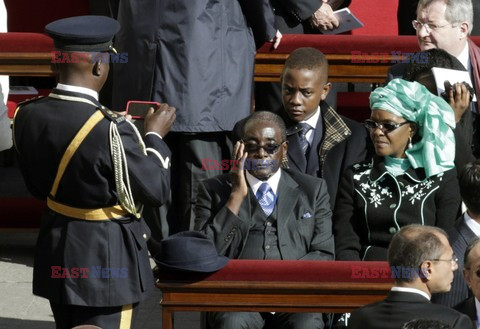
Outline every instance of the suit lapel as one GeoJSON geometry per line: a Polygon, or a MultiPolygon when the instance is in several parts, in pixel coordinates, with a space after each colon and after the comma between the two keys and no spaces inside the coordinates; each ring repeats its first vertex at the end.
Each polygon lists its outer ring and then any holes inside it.
{"type": "Polygon", "coordinates": [[[298,190],[297,192],[298,185],[290,176],[285,170],[282,170],[282,173],[277,192],[277,210],[278,214],[277,219],[278,230],[279,240],[281,240],[281,235],[285,232],[281,227],[285,226],[293,217],[293,211],[294,207],[298,200],[298,190]]]}
{"type": "Polygon", "coordinates": [[[457,229],[467,245],[468,245],[469,242],[477,238],[477,237],[473,231],[466,225],[465,220],[463,215],[459,218],[457,229]]]}
{"type": "Polygon", "coordinates": [[[315,127],[314,128],[314,134],[311,146],[307,163],[307,167],[305,172],[310,175],[316,176],[317,172],[319,168],[319,146],[322,140],[323,136],[323,129],[317,128],[323,126],[323,117],[321,113],[321,109],[319,108],[320,114],[315,127]]]}

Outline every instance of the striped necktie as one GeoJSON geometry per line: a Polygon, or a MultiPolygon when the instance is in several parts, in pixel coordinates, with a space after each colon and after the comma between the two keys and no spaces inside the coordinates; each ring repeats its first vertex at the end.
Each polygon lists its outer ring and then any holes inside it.
{"type": "Polygon", "coordinates": [[[275,206],[276,197],[273,191],[269,185],[268,183],[262,183],[256,193],[256,196],[258,201],[267,217],[272,213],[275,206]]]}

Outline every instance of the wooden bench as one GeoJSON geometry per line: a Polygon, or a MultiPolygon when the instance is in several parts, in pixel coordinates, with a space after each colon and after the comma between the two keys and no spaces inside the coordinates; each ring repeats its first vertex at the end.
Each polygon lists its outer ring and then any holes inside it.
{"type": "Polygon", "coordinates": [[[173,313],[183,311],[249,311],[264,312],[268,311],[285,312],[319,312],[338,313],[349,312],[364,305],[384,299],[394,282],[387,262],[303,261],[230,260],[226,267],[213,274],[198,274],[161,272],[157,286],[162,292],[162,329],[173,329],[173,313]]]}

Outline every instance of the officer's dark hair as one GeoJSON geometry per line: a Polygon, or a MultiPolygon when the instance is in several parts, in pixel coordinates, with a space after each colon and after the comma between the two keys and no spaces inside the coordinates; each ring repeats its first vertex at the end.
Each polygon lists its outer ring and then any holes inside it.
{"type": "Polygon", "coordinates": [[[255,122],[261,121],[270,122],[272,123],[280,129],[281,134],[282,138],[282,142],[286,141],[286,127],[284,122],[282,118],[276,114],[272,112],[268,111],[256,111],[248,117],[244,125],[243,130],[243,135],[245,135],[246,130],[249,125],[255,122]]]}
{"type": "Polygon", "coordinates": [[[420,74],[431,72],[432,67],[436,67],[450,69],[463,71],[467,71],[466,70],[459,60],[444,50],[443,49],[433,48],[420,53],[419,58],[425,58],[425,61],[421,61],[409,63],[405,69],[404,75],[404,79],[408,81],[416,81],[420,74]]]}
{"type": "Polygon", "coordinates": [[[328,80],[328,61],[324,54],[320,51],[314,48],[308,47],[303,47],[297,49],[292,52],[288,58],[285,63],[283,74],[288,69],[300,69],[317,70],[321,71],[321,75],[326,77],[328,80]]]}
{"type": "MultiPolygon", "coordinates": [[[[420,266],[424,261],[429,260],[438,259],[444,251],[444,247],[438,236],[439,234],[447,237],[446,232],[438,227],[430,226],[426,226],[418,224],[412,224],[403,227],[395,234],[390,243],[388,250],[388,260],[389,264],[392,268],[409,269],[416,269],[420,270],[420,266]]],[[[402,276],[395,277],[396,282],[412,282],[418,277],[413,275],[402,276]]]]}
{"type": "Polygon", "coordinates": [[[400,328],[403,329],[454,329],[449,325],[444,323],[439,320],[427,319],[415,319],[407,322],[400,328]]]}
{"type": "Polygon", "coordinates": [[[464,269],[465,269],[469,270],[471,266],[471,260],[469,259],[469,255],[474,248],[480,243],[480,239],[476,238],[475,239],[469,242],[465,251],[464,256],[464,269]]]}
{"type": "Polygon", "coordinates": [[[467,208],[472,214],[476,216],[480,215],[480,159],[475,161],[471,162],[464,166],[460,173],[459,180],[460,192],[462,199],[465,204],[467,208]]]}

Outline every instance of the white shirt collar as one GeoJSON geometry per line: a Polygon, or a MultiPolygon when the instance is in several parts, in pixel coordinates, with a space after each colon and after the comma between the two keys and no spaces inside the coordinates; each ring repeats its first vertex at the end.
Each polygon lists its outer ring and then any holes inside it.
{"type": "Polygon", "coordinates": [[[301,123],[305,123],[309,124],[312,128],[307,132],[306,137],[310,145],[312,144],[314,133],[320,114],[320,106],[318,106],[316,111],[315,112],[311,117],[306,120],[302,121],[299,122],[301,123]]]}
{"type": "Polygon", "coordinates": [[[471,70],[470,68],[471,66],[470,63],[469,48],[468,41],[461,53],[457,56],[457,58],[461,63],[469,72],[469,74],[471,70]]]}
{"type": "Polygon", "coordinates": [[[58,83],[56,87],[58,89],[73,92],[81,93],[86,94],[93,97],[98,101],[99,96],[97,91],[96,93],[96,91],[89,88],[81,87],[77,86],[69,85],[58,83]]]}
{"type": "Polygon", "coordinates": [[[405,292],[414,293],[421,295],[429,300],[430,300],[430,296],[426,293],[425,292],[415,288],[401,287],[400,287],[395,286],[391,288],[391,291],[405,292]]]}
{"type": "Polygon", "coordinates": [[[277,196],[278,196],[277,192],[280,178],[281,176],[281,169],[280,169],[274,174],[266,181],[262,181],[258,179],[252,175],[247,171],[246,172],[246,178],[255,196],[258,189],[262,183],[267,182],[272,189],[273,193],[277,196]]]}
{"type": "Polygon", "coordinates": [[[469,228],[476,236],[480,236],[480,224],[475,220],[469,216],[467,212],[465,212],[464,215],[464,219],[465,223],[469,228]]]}

